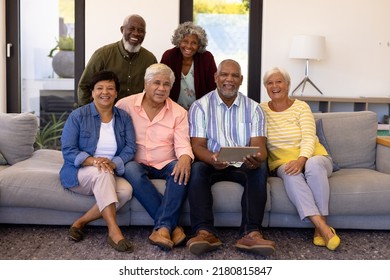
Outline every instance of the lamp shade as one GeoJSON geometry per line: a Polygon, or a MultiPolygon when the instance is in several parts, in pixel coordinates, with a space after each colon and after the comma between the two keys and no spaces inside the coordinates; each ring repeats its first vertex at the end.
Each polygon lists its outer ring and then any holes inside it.
{"type": "Polygon", "coordinates": [[[302,59],[309,59],[320,60],[325,58],[325,36],[309,35],[296,35],[293,39],[290,51],[289,58],[302,59]]]}

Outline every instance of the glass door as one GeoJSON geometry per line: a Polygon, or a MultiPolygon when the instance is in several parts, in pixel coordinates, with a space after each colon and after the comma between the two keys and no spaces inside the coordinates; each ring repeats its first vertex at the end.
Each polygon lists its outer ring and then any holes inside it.
{"type": "MultiPolygon", "coordinates": [[[[77,20],[81,22],[80,27],[83,28],[84,12],[84,0],[6,0],[6,26],[7,60],[6,74],[7,84],[7,112],[13,113],[26,112],[31,112],[40,117],[43,122],[47,121],[48,117],[53,115],[58,116],[65,112],[69,112],[74,108],[75,98],[75,86],[76,82],[74,70],[80,71],[74,63],[75,50],[74,46],[75,30],[75,6],[79,9],[77,20]],[[56,55],[64,51],[70,59],[66,60],[62,55],[56,55]]],[[[84,39],[84,32],[77,31],[79,43],[84,39]]],[[[85,51],[82,43],[80,51],[85,51]]]]}
{"type": "Polygon", "coordinates": [[[41,125],[48,122],[54,116],[57,120],[65,111],[69,112],[73,109],[74,99],[74,25],[75,21],[74,12],[74,0],[20,0],[20,22],[21,38],[20,42],[21,50],[20,54],[21,60],[21,112],[31,112],[40,117],[41,125]]]}

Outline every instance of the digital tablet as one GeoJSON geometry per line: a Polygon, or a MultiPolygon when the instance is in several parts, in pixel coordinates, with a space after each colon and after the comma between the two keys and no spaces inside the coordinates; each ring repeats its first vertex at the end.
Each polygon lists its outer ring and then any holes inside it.
{"type": "Polygon", "coordinates": [[[258,153],[259,149],[259,147],[251,146],[249,147],[221,147],[218,157],[218,161],[237,162],[242,162],[244,157],[248,156],[246,155],[254,154],[258,153]]]}

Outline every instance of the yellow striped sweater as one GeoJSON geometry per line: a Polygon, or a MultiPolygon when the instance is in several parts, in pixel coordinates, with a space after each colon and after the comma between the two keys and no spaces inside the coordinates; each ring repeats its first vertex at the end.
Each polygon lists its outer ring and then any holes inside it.
{"type": "Polygon", "coordinates": [[[288,162],[296,159],[301,156],[309,158],[315,155],[328,155],[327,151],[320,143],[316,134],[315,120],[310,108],[307,103],[296,99],[291,107],[282,112],[276,112],[271,110],[268,105],[268,102],[262,102],[260,105],[265,113],[266,115],[268,138],[267,137],[268,159],[269,167],[271,171],[288,162]]]}

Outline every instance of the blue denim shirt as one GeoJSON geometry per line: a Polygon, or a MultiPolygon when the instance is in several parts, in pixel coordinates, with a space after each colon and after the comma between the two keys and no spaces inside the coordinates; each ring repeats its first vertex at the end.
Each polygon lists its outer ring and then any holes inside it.
{"type": "MultiPolygon", "coordinates": [[[[100,134],[101,120],[100,116],[93,102],[92,102],[73,111],[69,116],[66,122],[63,130],[61,139],[62,145],[62,151],[64,162],[60,172],[60,177],[62,185],[66,188],[77,186],[79,185],[77,174],[86,158],[93,156],[96,150],[100,134]]],[[[114,106],[113,108],[114,128],[117,145],[117,151],[112,161],[116,164],[115,174],[119,176],[124,175],[124,166],[128,161],[133,160],[136,150],[136,139],[135,132],[132,120],[128,113],[114,106]]]]}

